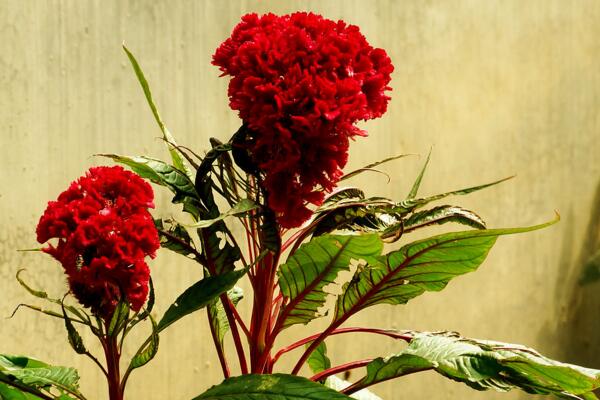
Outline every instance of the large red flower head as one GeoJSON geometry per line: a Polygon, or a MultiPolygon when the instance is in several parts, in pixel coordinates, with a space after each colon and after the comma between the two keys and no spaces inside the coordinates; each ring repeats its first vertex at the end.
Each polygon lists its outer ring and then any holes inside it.
{"type": "Polygon", "coordinates": [[[154,208],[152,187],[139,176],[120,167],[95,167],[70,185],[68,189],[60,194],[57,200],[49,203],[37,226],[37,241],[43,244],[51,239],[59,239],[56,245],[50,244],[42,250],[60,261],[67,275],[71,291],[84,306],[91,307],[93,313],[106,319],[110,317],[119,301],[126,300],[134,311],[139,311],[148,296],[149,269],[144,260],[147,255],[153,257],[159,246],[158,234],[148,208],[154,208]]]}
{"type": "Polygon", "coordinates": [[[371,47],[357,27],[341,21],[336,22],[311,13],[300,12],[284,16],[248,14],[244,16],[231,35],[216,51],[213,57],[213,64],[220,67],[224,75],[232,76],[228,91],[231,109],[237,110],[252,134],[247,148],[254,162],[264,174],[263,186],[268,195],[268,204],[277,214],[282,227],[296,227],[312,215],[307,203],[321,204],[325,192],[333,189],[347,160],[349,138],[365,134],[355,126],[356,121],[380,117],[386,110],[389,98],[386,94],[393,66],[385,50],[371,47]]]}

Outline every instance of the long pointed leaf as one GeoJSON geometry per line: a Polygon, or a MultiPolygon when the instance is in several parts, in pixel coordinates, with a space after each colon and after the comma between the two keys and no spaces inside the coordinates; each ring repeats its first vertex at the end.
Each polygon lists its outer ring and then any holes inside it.
{"type": "Polygon", "coordinates": [[[385,239],[390,238],[400,238],[401,235],[427,226],[444,224],[449,223],[456,223],[472,227],[478,229],[485,229],[486,225],[482,218],[473,212],[456,206],[445,205],[413,213],[409,217],[391,225],[381,231],[381,237],[385,239]]]}
{"type": "Polygon", "coordinates": [[[162,331],[178,320],[191,313],[205,307],[219,296],[232,288],[235,284],[247,271],[245,270],[237,270],[220,275],[207,277],[199,281],[182,293],[172,305],[167,310],[158,324],[157,331],[162,331]]]}
{"type": "Polygon", "coordinates": [[[61,305],[63,314],[63,318],[67,332],[68,338],[69,343],[75,352],[79,354],[83,354],[87,353],[87,350],[80,335],[74,326],[70,318],[68,316],[64,305],[61,301],[61,305]]]}
{"type": "MultiPolygon", "coordinates": [[[[371,233],[375,232],[386,233],[386,238],[395,236],[399,238],[404,231],[405,220],[410,214],[432,202],[454,195],[465,195],[501,183],[513,177],[509,177],[494,182],[422,198],[411,198],[396,203],[388,199],[379,197],[365,198],[361,190],[344,189],[331,195],[316,212],[314,222],[314,235],[317,236],[337,230],[346,230],[371,233]]],[[[466,219],[457,217],[452,221],[445,222],[462,222],[466,219]]]]}
{"type": "Polygon", "coordinates": [[[461,195],[466,195],[501,183],[513,178],[515,176],[511,176],[496,181],[481,185],[466,188],[421,198],[408,199],[400,202],[394,207],[392,207],[390,211],[396,213],[405,214],[414,210],[422,207],[432,202],[437,201],[450,196],[461,195]]]}
{"type": "MultiPolygon", "coordinates": [[[[16,274],[16,278],[19,284],[32,295],[36,297],[50,302],[61,306],[81,320],[82,324],[83,323],[89,324],[90,318],[85,311],[81,310],[76,307],[63,304],[62,300],[54,298],[48,296],[47,292],[40,290],[34,289],[30,286],[20,277],[21,273],[25,271],[25,269],[19,269],[16,274]]],[[[31,308],[33,307],[27,306],[31,308]]]]}
{"type": "Polygon", "coordinates": [[[143,156],[137,157],[122,156],[113,154],[99,154],[102,156],[110,158],[117,162],[128,166],[135,172],[143,178],[146,178],[159,185],[164,186],[171,190],[175,195],[172,201],[174,203],[181,203],[184,207],[184,211],[191,213],[197,220],[202,213],[203,206],[200,204],[198,194],[191,179],[185,173],[170,165],[160,160],[155,159],[143,156]]]}
{"type": "Polygon", "coordinates": [[[430,160],[431,154],[431,148],[426,159],[426,160],[423,166],[412,187],[407,197],[408,200],[413,199],[416,197],[419,188],[430,160]]]}
{"type": "Polygon", "coordinates": [[[242,199],[229,210],[219,215],[218,217],[210,219],[203,220],[188,226],[191,228],[205,228],[210,226],[218,222],[223,220],[228,217],[242,215],[259,208],[258,204],[252,200],[248,199],[242,199]]]}
{"type": "Polygon", "coordinates": [[[362,309],[378,304],[403,304],[427,291],[439,291],[445,288],[451,279],[463,274],[476,270],[486,257],[498,236],[532,231],[544,228],[558,222],[558,216],[554,221],[529,227],[457,232],[444,234],[411,243],[391,253],[368,260],[370,264],[363,268],[359,268],[350,282],[344,285],[342,294],[338,297],[334,319],[343,320],[362,309]]]}
{"type": "Polygon", "coordinates": [[[191,179],[194,177],[185,162],[182,155],[178,149],[174,138],[165,125],[161,118],[155,105],[149,85],[141,68],[138,62],[133,55],[123,43],[123,48],[132,66],[141,86],[149,106],[162,133],[174,165],[177,169],[183,172],[191,179]]]}
{"type": "Polygon", "coordinates": [[[376,162],[374,162],[358,169],[345,174],[341,177],[339,181],[347,180],[363,172],[368,171],[372,171],[376,167],[382,164],[395,160],[409,156],[414,154],[402,154],[400,155],[392,156],[376,162]]]}

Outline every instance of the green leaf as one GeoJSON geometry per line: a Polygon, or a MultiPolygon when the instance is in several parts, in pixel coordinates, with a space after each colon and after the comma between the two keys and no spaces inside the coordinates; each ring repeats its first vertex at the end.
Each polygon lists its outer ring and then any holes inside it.
{"type": "Polygon", "coordinates": [[[140,367],[146,364],[152,360],[158,352],[159,342],[159,334],[158,328],[156,322],[153,317],[149,315],[152,326],[152,330],[151,334],[149,338],[140,348],[132,359],[130,363],[129,369],[132,370],[140,367]]]}
{"type": "Polygon", "coordinates": [[[342,294],[337,298],[334,320],[342,320],[367,307],[378,304],[403,304],[427,291],[439,291],[445,288],[449,281],[457,276],[476,270],[483,261],[498,237],[504,235],[527,232],[544,228],[559,221],[558,215],[554,221],[529,227],[457,232],[444,234],[414,242],[388,254],[372,258],[367,266],[358,268],[351,281],[344,285],[342,294]]]}
{"type": "MultiPolygon", "coordinates": [[[[243,179],[238,180],[239,175],[235,169],[231,156],[228,152],[232,150],[230,145],[230,150],[219,153],[221,154],[216,158],[217,164],[215,171],[215,176],[220,184],[225,198],[228,202],[232,203],[240,199],[239,189],[244,187],[248,184],[243,179]]],[[[212,148],[223,146],[222,142],[215,138],[210,138],[212,148]]]]}
{"type": "MultiPolygon", "coordinates": [[[[145,309],[140,313],[139,313],[137,317],[137,321],[141,321],[148,317],[152,311],[154,307],[155,301],[155,292],[152,278],[150,276],[149,281],[149,291],[148,298],[145,309]]],[[[127,328],[127,329],[131,329],[131,325],[127,328]]]]}
{"type": "Polygon", "coordinates": [[[472,388],[479,390],[492,389],[503,392],[518,388],[530,394],[554,395],[558,396],[583,399],[590,398],[591,392],[600,386],[600,371],[563,363],[544,357],[535,350],[519,345],[463,338],[454,333],[440,332],[442,333],[412,332],[413,338],[406,350],[386,358],[379,358],[367,365],[367,375],[355,384],[355,390],[414,372],[431,369],[446,377],[466,384],[472,388]]]}
{"type": "MultiPolygon", "coordinates": [[[[379,197],[366,198],[361,190],[353,188],[345,188],[331,194],[316,211],[311,227],[314,237],[338,230],[346,230],[365,233],[385,233],[385,238],[392,238],[399,239],[403,232],[407,216],[430,203],[452,195],[465,195],[500,183],[513,177],[509,177],[504,179],[490,183],[422,198],[411,198],[419,187],[420,179],[415,182],[408,199],[398,202],[394,202],[390,199],[379,197]]],[[[467,217],[466,213],[462,219],[458,214],[454,218],[440,219],[440,223],[449,222],[467,223],[471,226],[481,223],[480,218],[473,214],[467,217]],[[472,223],[467,221],[471,219],[472,223]]],[[[414,218],[422,218],[423,214],[417,214],[414,218]]],[[[423,212],[425,216],[429,212],[423,212]]]]}
{"type": "Polygon", "coordinates": [[[395,205],[391,200],[380,198],[374,198],[364,199],[354,200],[342,200],[334,204],[330,205],[328,209],[324,211],[318,210],[315,221],[316,223],[313,232],[313,236],[318,236],[338,230],[346,230],[365,233],[380,233],[393,226],[402,224],[403,220],[400,214],[391,213],[387,211],[395,205]]]}
{"type": "Polygon", "coordinates": [[[177,148],[177,144],[174,138],[165,125],[160,116],[153,100],[150,88],[146,78],[139,64],[131,52],[130,52],[123,43],[123,48],[127,56],[130,61],[136,75],[149,105],[157,123],[162,133],[174,165],[177,169],[183,172],[192,180],[193,176],[190,170],[187,166],[180,152],[177,148]]]}
{"type": "Polygon", "coordinates": [[[204,253],[206,260],[206,265],[212,275],[221,275],[235,270],[235,262],[241,258],[241,252],[237,245],[230,243],[227,239],[229,231],[222,220],[209,227],[197,229],[201,240],[204,253]]]}
{"type": "MultiPolygon", "coordinates": [[[[20,384],[35,390],[47,390],[50,386],[66,392],[74,393],[78,393],[78,385],[79,377],[75,369],[71,368],[49,365],[41,361],[23,356],[13,356],[0,354],[0,382],[6,382],[5,376],[15,380],[20,384]]],[[[17,390],[0,389],[0,394],[9,393],[15,397],[7,397],[9,398],[20,399],[22,398],[27,399],[30,397],[17,397],[17,390]]]]}
{"type": "MultiPolygon", "coordinates": [[[[325,342],[322,342],[310,355],[307,360],[308,365],[313,373],[316,374],[331,368],[331,362],[327,355],[327,348],[325,342]]],[[[305,347],[311,346],[309,342],[305,347]]]]}
{"type": "Polygon", "coordinates": [[[69,343],[75,352],[79,354],[83,354],[87,353],[87,350],[79,333],[78,333],[71,320],[68,316],[64,305],[61,300],[61,305],[63,314],[63,318],[65,325],[66,331],[67,329],[68,339],[69,343]]]}
{"type": "MultiPolygon", "coordinates": [[[[220,299],[216,298],[213,302],[208,305],[208,311],[211,323],[218,339],[223,344],[226,333],[229,331],[230,327],[223,305],[220,299]]],[[[239,287],[235,286],[226,293],[231,302],[236,306],[243,297],[243,290],[239,287]]]]}
{"type": "Polygon", "coordinates": [[[473,212],[456,206],[444,205],[413,213],[407,218],[389,226],[383,229],[380,236],[385,239],[390,238],[398,239],[403,234],[408,233],[421,228],[433,225],[438,225],[448,223],[456,223],[472,227],[478,229],[486,229],[484,220],[473,212]]]}
{"type": "MultiPolygon", "coordinates": [[[[10,381],[11,379],[7,377],[4,377],[2,373],[0,373],[0,400],[38,400],[41,398],[33,394],[22,391],[2,382],[5,380],[10,381]]],[[[31,391],[37,392],[37,390],[32,388],[31,391]]]]}
{"type": "Polygon", "coordinates": [[[381,241],[377,235],[349,235],[345,236],[325,235],[313,239],[309,242],[302,245],[290,256],[285,264],[281,265],[278,272],[279,284],[282,294],[289,301],[281,310],[278,323],[283,328],[300,323],[305,324],[320,316],[318,309],[324,305],[327,294],[324,290],[325,286],[334,282],[339,272],[349,270],[351,260],[361,260],[367,257],[374,257],[381,253],[383,246],[381,241]]]}
{"type": "Polygon", "coordinates": [[[407,197],[408,200],[413,199],[416,197],[419,188],[425,172],[430,160],[431,154],[431,148],[426,159],[426,160],[422,168],[411,189],[407,197]]]}
{"type": "Polygon", "coordinates": [[[188,232],[184,226],[170,219],[154,219],[154,222],[159,234],[160,246],[195,260],[197,252],[193,241],[188,232]]]}
{"type": "Polygon", "coordinates": [[[260,215],[263,217],[260,221],[259,231],[261,244],[265,249],[277,254],[280,253],[281,247],[281,238],[275,213],[270,209],[266,207],[262,207],[260,215]]]}
{"type": "Polygon", "coordinates": [[[204,308],[219,296],[232,288],[235,284],[247,271],[246,269],[229,272],[221,275],[206,277],[199,281],[183,292],[169,308],[160,321],[157,328],[159,332],[163,330],[181,318],[193,312],[204,308]]]}
{"type": "Polygon", "coordinates": [[[440,200],[446,197],[457,195],[466,195],[498,184],[513,178],[515,176],[512,176],[489,183],[448,192],[432,196],[420,198],[407,199],[398,203],[388,211],[404,215],[414,210],[422,207],[432,202],[440,200]]]}
{"type": "Polygon", "coordinates": [[[25,271],[25,269],[19,269],[16,274],[16,278],[19,284],[24,288],[32,295],[38,298],[45,299],[52,301],[54,299],[50,299],[47,293],[47,292],[41,290],[37,290],[30,287],[20,276],[21,273],[25,271]]]}
{"type": "Polygon", "coordinates": [[[195,182],[198,183],[207,179],[208,175],[212,169],[213,163],[233,149],[230,143],[226,143],[224,144],[213,138],[211,138],[211,142],[212,148],[207,153],[203,159],[197,170],[195,178],[195,182]]]}
{"type": "Polygon", "coordinates": [[[123,327],[127,320],[129,316],[129,310],[130,312],[129,305],[124,301],[120,301],[112,315],[110,323],[107,332],[108,336],[112,336],[116,333],[118,334],[123,327]]]}
{"type": "Polygon", "coordinates": [[[339,181],[343,181],[344,180],[349,179],[363,172],[368,171],[372,171],[376,167],[382,164],[408,156],[412,154],[401,154],[403,155],[398,155],[387,158],[367,165],[363,167],[345,174],[341,177],[339,181]]]}
{"type": "Polygon", "coordinates": [[[229,210],[215,218],[202,220],[196,223],[188,226],[191,228],[205,228],[210,226],[231,216],[239,216],[247,213],[250,211],[258,209],[259,205],[252,200],[245,198],[247,199],[242,199],[229,210]]]}
{"type": "Polygon", "coordinates": [[[102,156],[110,158],[119,163],[129,166],[132,170],[143,178],[149,179],[156,184],[167,187],[176,195],[171,202],[183,204],[184,210],[193,215],[197,220],[203,211],[203,207],[200,203],[198,195],[192,181],[186,174],[175,167],[159,160],[143,156],[135,157],[123,156],[112,154],[99,154],[102,156]]]}
{"type": "MultiPolygon", "coordinates": [[[[238,246],[234,243],[230,243],[228,239],[231,234],[224,221],[220,220],[205,228],[198,228],[197,231],[200,238],[206,267],[212,275],[218,275],[228,272],[233,271],[235,267],[235,262],[241,258],[241,252],[238,246]]],[[[206,211],[202,214],[200,220],[213,219],[218,218],[220,214],[219,209],[214,199],[210,176],[203,179],[196,179],[195,183],[197,192],[201,198],[206,211]]]]}
{"type": "Polygon", "coordinates": [[[318,383],[313,382],[307,379],[298,376],[282,374],[274,374],[270,375],[245,375],[227,379],[219,385],[213,387],[193,400],[240,400],[244,399],[285,400],[335,400],[350,399],[349,397],[318,383]]]}
{"type": "Polygon", "coordinates": [[[337,208],[345,202],[354,202],[366,199],[365,198],[365,193],[361,189],[354,187],[344,187],[336,190],[326,197],[322,204],[317,210],[317,214],[324,211],[328,211],[337,208]]]}
{"type": "MultiPolygon", "coordinates": [[[[20,277],[21,273],[25,271],[25,269],[19,269],[16,274],[16,278],[19,284],[25,289],[32,295],[36,297],[64,307],[68,311],[80,319],[82,323],[85,323],[89,325],[90,320],[88,315],[82,310],[72,306],[66,305],[59,299],[49,297],[45,291],[39,290],[34,289],[30,286],[20,277]]],[[[22,305],[30,308],[35,309],[35,307],[27,305],[22,305]]]]}

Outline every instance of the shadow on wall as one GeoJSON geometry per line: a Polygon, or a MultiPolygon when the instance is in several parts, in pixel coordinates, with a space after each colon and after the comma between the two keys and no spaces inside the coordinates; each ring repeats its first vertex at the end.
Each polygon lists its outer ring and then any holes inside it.
{"type": "Polygon", "coordinates": [[[600,237],[600,181],[596,189],[589,220],[583,240],[583,244],[576,258],[572,257],[573,253],[577,249],[573,247],[573,224],[567,227],[566,237],[561,254],[561,277],[557,280],[558,284],[557,290],[560,320],[556,322],[558,345],[561,359],[571,363],[582,365],[593,368],[600,368],[600,237]]]}

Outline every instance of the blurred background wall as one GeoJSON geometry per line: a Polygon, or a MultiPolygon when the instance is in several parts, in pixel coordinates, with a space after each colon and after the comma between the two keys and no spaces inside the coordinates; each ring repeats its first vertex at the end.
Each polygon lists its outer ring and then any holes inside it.
{"type": "MultiPolygon", "coordinates": [[[[5,319],[20,302],[37,303],[13,279],[18,268],[27,268],[25,279],[59,297],[66,289],[61,267],[43,254],[15,252],[20,248],[36,247],[34,228],[47,203],[90,166],[109,162],[92,156],[97,153],[144,154],[167,159],[159,133],[120,45],[124,40],[144,67],[163,117],[178,141],[199,151],[206,148],[210,136],[226,140],[241,123],[227,105],[226,81],[210,63],[212,53],[244,13],[310,10],[357,25],[373,45],[387,49],[395,65],[392,99],[387,115],[364,125],[371,135],[354,143],[348,169],[398,153],[426,154],[433,145],[432,160],[421,190],[425,195],[482,183],[515,174],[517,179],[453,202],[478,211],[492,227],[527,225],[552,219],[555,208],[563,215],[561,223],[543,231],[500,239],[479,272],[454,280],[444,292],[424,294],[406,306],[382,306],[354,318],[348,325],[372,324],[376,326],[425,330],[451,329],[470,336],[531,345],[550,356],[600,369],[599,310],[598,284],[576,292],[582,265],[600,245],[600,180],[600,2],[551,0],[453,1],[40,1],[4,0],[0,2],[0,353],[22,353],[80,369],[82,389],[90,399],[106,398],[104,385],[92,363],[70,351],[61,321],[23,310],[11,319],[5,319]]],[[[183,320],[163,335],[158,358],[130,379],[129,399],[191,398],[222,378],[202,312],[183,320]]],[[[385,399],[519,399],[523,394],[480,393],[428,373],[381,385],[374,390],[385,399]]],[[[200,269],[162,250],[151,265],[158,298],[156,313],[160,315],[178,294],[200,277],[200,269]]],[[[424,158],[412,157],[389,164],[390,184],[384,176],[370,175],[354,181],[372,193],[400,198],[406,194],[424,158]]],[[[399,343],[358,335],[332,338],[327,344],[336,362],[398,352],[399,343]]],[[[177,211],[165,190],[157,189],[157,215],[171,216],[177,211]]],[[[314,332],[323,322],[290,331],[280,343],[314,332]]],[[[129,342],[129,349],[137,348],[140,335],[129,342]]]]}

